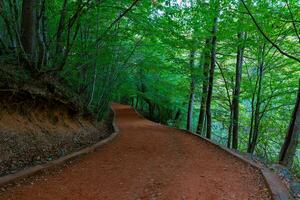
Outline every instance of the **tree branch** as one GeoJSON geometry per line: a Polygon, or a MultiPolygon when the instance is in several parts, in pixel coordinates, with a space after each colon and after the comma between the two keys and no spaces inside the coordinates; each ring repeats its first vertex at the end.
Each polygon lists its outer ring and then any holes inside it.
{"type": "Polygon", "coordinates": [[[289,5],[288,0],[285,0],[286,2],[287,7],[289,11],[289,13],[291,17],[292,20],[291,20],[296,34],[298,38],[300,44],[300,36],[297,29],[295,22],[294,16],[289,5]]]}
{"type": "Polygon", "coordinates": [[[300,59],[294,56],[293,56],[288,53],[284,51],[276,44],[267,36],[259,25],[254,17],[251,13],[249,9],[245,3],[244,0],[241,0],[242,3],[247,11],[247,12],[250,16],[255,25],[259,31],[268,42],[272,44],[272,46],[278,50],[281,54],[296,61],[300,63],[300,59]]]}
{"type": "Polygon", "coordinates": [[[123,18],[135,5],[136,7],[136,5],[139,1],[140,0],[135,0],[132,4],[119,15],[110,25],[104,32],[96,41],[96,43],[100,42],[105,36],[109,30],[123,18]]]}

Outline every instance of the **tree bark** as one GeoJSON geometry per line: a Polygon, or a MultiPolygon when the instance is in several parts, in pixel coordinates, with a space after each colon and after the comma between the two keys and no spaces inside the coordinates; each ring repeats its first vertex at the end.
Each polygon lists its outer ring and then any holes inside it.
{"type": "Polygon", "coordinates": [[[211,50],[211,59],[209,75],[208,88],[207,98],[206,109],[207,125],[206,136],[209,140],[211,138],[212,126],[211,108],[212,96],[213,90],[214,74],[216,63],[216,52],[217,40],[216,33],[217,35],[218,17],[218,13],[214,18],[213,26],[212,31],[211,50]]]}
{"type": "Polygon", "coordinates": [[[192,127],[193,113],[194,100],[195,94],[195,80],[193,72],[194,71],[195,51],[193,50],[191,50],[190,55],[190,61],[189,66],[190,64],[191,78],[190,88],[189,103],[188,107],[187,122],[187,130],[192,131],[192,127]]]}
{"type": "Polygon", "coordinates": [[[146,101],[148,105],[148,114],[150,119],[154,121],[155,121],[154,114],[155,108],[155,104],[154,104],[149,100],[146,101]]]}
{"type": "Polygon", "coordinates": [[[39,12],[37,16],[37,29],[36,27],[37,35],[38,51],[37,67],[39,71],[44,65],[47,65],[47,51],[45,33],[46,32],[45,27],[45,1],[47,0],[43,0],[39,2],[39,12]]]}
{"type": "MultiPolygon", "coordinates": [[[[234,96],[232,95],[234,94],[230,95],[230,91],[229,87],[230,88],[228,83],[225,77],[225,73],[224,75],[221,65],[217,62],[217,66],[219,67],[220,72],[223,79],[226,91],[228,104],[229,105],[230,117],[228,129],[227,146],[227,148],[231,148],[232,134],[232,105],[231,96],[234,96]]],[[[232,79],[233,81],[233,76],[232,79]]]]}
{"type": "Polygon", "coordinates": [[[233,112],[232,105],[230,105],[230,118],[228,130],[227,144],[227,148],[231,148],[232,146],[232,135],[233,123],[232,125],[233,119],[233,112]]]}
{"type": "Polygon", "coordinates": [[[237,51],[236,70],[236,75],[234,91],[232,102],[232,147],[233,149],[237,149],[238,147],[238,136],[239,116],[239,104],[240,92],[242,73],[243,58],[244,50],[244,45],[242,44],[244,36],[244,33],[240,32],[239,34],[238,32],[238,42],[239,42],[237,51]]]}
{"type": "Polygon", "coordinates": [[[257,94],[254,114],[253,116],[254,118],[252,123],[254,123],[253,128],[251,128],[253,131],[251,135],[250,133],[249,140],[250,142],[248,146],[247,152],[253,154],[256,146],[259,133],[260,117],[261,98],[261,94],[263,79],[263,69],[264,65],[265,64],[261,63],[259,69],[258,85],[258,89],[257,94]]]}
{"type": "Polygon", "coordinates": [[[64,29],[66,17],[67,7],[67,1],[69,0],[64,0],[62,6],[60,16],[60,18],[56,34],[56,56],[62,56],[63,50],[62,37],[64,29]]]}
{"type": "Polygon", "coordinates": [[[202,72],[203,72],[202,91],[200,107],[200,111],[197,129],[196,133],[203,136],[204,122],[206,111],[207,93],[208,87],[208,73],[210,64],[209,61],[210,57],[209,52],[210,43],[210,39],[206,39],[203,55],[203,67],[202,72]]]}
{"type": "Polygon", "coordinates": [[[94,99],[95,90],[97,78],[97,66],[95,62],[94,67],[94,71],[93,82],[92,89],[88,105],[86,106],[89,107],[90,107],[94,99]]]}
{"type": "Polygon", "coordinates": [[[260,115],[261,105],[261,95],[262,91],[263,81],[265,62],[265,50],[266,44],[263,44],[260,48],[260,53],[258,65],[259,66],[257,72],[257,79],[255,85],[255,90],[252,97],[252,105],[251,124],[250,133],[249,135],[247,152],[253,154],[256,146],[259,133],[259,128],[261,119],[260,115]]]}
{"type": "Polygon", "coordinates": [[[136,97],[136,101],[134,107],[134,108],[138,110],[139,101],[139,97],[137,95],[136,97]]]}
{"type": "Polygon", "coordinates": [[[175,114],[174,121],[175,122],[174,125],[175,127],[179,127],[179,122],[181,114],[181,110],[179,109],[178,109],[175,114]]]}
{"type": "Polygon", "coordinates": [[[293,158],[296,152],[296,150],[299,138],[300,132],[300,80],[299,82],[299,86],[297,98],[295,107],[293,112],[291,121],[286,135],[284,143],[282,146],[279,157],[279,163],[288,167],[291,167],[293,163],[293,158]]]}
{"type": "Polygon", "coordinates": [[[36,31],[36,11],[37,1],[35,0],[23,0],[22,10],[21,23],[21,41],[27,63],[30,70],[33,71],[35,67],[36,53],[36,38],[37,40],[36,31]]]}

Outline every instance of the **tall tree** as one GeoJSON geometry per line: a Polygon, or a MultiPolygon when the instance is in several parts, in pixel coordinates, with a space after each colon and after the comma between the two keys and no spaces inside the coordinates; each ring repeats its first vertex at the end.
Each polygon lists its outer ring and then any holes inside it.
{"type": "Polygon", "coordinates": [[[259,132],[260,121],[261,117],[261,113],[260,109],[261,105],[261,97],[263,82],[263,75],[265,64],[265,52],[266,44],[263,44],[260,48],[259,50],[257,74],[257,80],[255,86],[255,90],[253,94],[252,103],[252,107],[251,122],[250,131],[249,135],[247,152],[253,154],[257,143],[259,132]]]}
{"type": "MultiPolygon", "coordinates": [[[[294,109],[291,121],[290,122],[289,128],[286,135],[285,140],[280,152],[279,158],[279,162],[285,165],[289,166],[291,165],[293,161],[293,157],[296,151],[299,136],[300,132],[300,108],[299,104],[300,94],[300,83],[299,85],[297,99],[294,109]]],[[[241,1],[256,27],[261,34],[266,40],[268,42],[282,55],[295,61],[299,64],[300,62],[300,58],[297,57],[289,53],[284,50],[265,33],[255,18],[246,4],[244,0],[241,0],[241,1]]],[[[295,32],[297,37],[299,38],[298,31],[297,33],[297,28],[294,23],[295,23],[294,17],[291,12],[290,7],[290,6],[287,1],[287,6],[290,14],[292,17],[293,28],[295,32]]]]}
{"type": "Polygon", "coordinates": [[[219,2],[214,2],[216,3],[215,8],[215,16],[213,20],[213,25],[211,33],[212,35],[211,43],[210,62],[209,78],[208,85],[207,100],[206,107],[207,127],[206,133],[206,137],[210,139],[211,137],[212,128],[212,124],[211,107],[213,90],[214,76],[215,68],[216,64],[217,42],[217,29],[218,25],[219,7],[219,2]]]}
{"type": "Polygon", "coordinates": [[[207,96],[208,88],[208,75],[210,64],[209,60],[210,58],[209,50],[210,44],[210,39],[206,39],[205,44],[205,46],[203,50],[202,62],[202,89],[200,107],[200,111],[197,128],[197,134],[202,135],[203,135],[205,121],[206,109],[207,96]]]}
{"type": "Polygon", "coordinates": [[[235,84],[233,96],[232,101],[232,119],[231,117],[232,123],[232,148],[237,149],[238,147],[238,138],[239,118],[239,104],[241,83],[242,73],[243,60],[244,48],[244,34],[245,33],[242,32],[238,33],[238,46],[237,50],[236,67],[235,84]]]}
{"type": "Polygon", "coordinates": [[[37,1],[35,0],[23,0],[22,8],[21,23],[21,39],[22,45],[27,63],[26,63],[32,72],[35,68],[36,50],[36,39],[37,41],[36,28],[37,22],[36,17],[36,13],[37,1]]]}
{"type": "Polygon", "coordinates": [[[292,166],[293,162],[294,155],[295,155],[299,139],[300,131],[300,79],[299,82],[299,86],[297,98],[295,106],[290,123],[285,139],[284,143],[282,146],[279,157],[279,162],[284,165],[290,167],[292,166]]]}
{"type": "Polygon", "coordinates": [[[194,102],[195,94],[195,79],[194,70],[195,54],[195,50],[191,50],[190,53],[189,60],[189,64],[191,75],[190,91],[189,98],[188,110],[187,119],[187,130],[192,131],[192,127],[193,113],[194,102]]]}

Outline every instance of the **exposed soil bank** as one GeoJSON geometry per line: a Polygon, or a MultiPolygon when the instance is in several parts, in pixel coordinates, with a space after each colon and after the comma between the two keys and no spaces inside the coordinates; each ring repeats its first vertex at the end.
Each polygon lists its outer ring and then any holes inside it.
{"type": "Polygon", "coordinates": [[[0,92],[0,176],[15,172],[26,167],[44,163],[78,150],[84,147],[95,143],[107,136],[112,132],[109,123],[103,122],[95,124],[90,116],[80,116],[78,112],[73,110],[68,106],[58,101],[50,100],[40,96],[33,96],[26,92],[15,94],[11,92],[0,92]]]}
{"type": "Polygon", "coordinates": [[[271,198],[262,176],[258,171],[249,165],[210,144],[191,135],[185,134],[181,131],[164,127],[139,117],[130,107],[119,105],[114,105],[117,115],[117,124],[121,133],[111,142],[102,147],[95,152],[87,155],[57,172],[41,175],[18,187],[10,188],[0,196],[0,200],[30,200],[34,199],[55,200],[69,199],[74,200],[93,200],[97,199],[114,200],[148,200],[152,199],[162,200],[267,200],[271,198]]]}

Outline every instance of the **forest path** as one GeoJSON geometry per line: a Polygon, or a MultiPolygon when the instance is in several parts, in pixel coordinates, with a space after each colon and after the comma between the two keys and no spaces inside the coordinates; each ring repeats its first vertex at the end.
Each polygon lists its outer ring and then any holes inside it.
{"type": "Polygon", "coordinates": [[[120,134],[111,142],[101,147],[96,151],[81,158],[64,167],[59,171],[48,174],[40,175],[32,182],[10,189],[1,196],[0,200],[101,200],[156,200],[160,199],[173,200],[250,200],[270,199],[262,177],[256,170],[216,147],[192,135],[151,122],[141,117],[130,107],[114,103],[113,108],[116,112],[116,123],[120,130],[120,134]]]}

